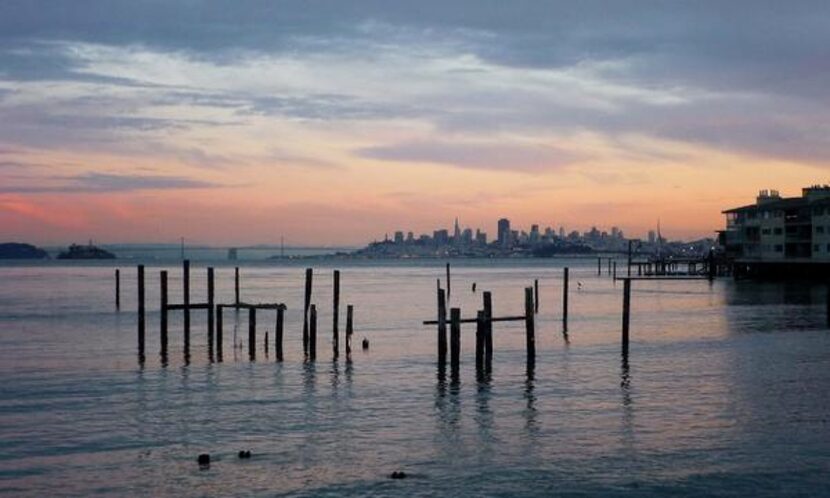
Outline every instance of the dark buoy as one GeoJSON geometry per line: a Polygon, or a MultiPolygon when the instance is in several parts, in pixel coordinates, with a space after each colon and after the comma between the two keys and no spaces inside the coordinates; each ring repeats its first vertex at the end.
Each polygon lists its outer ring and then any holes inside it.
{"type": "Polygon", "coordinates": [[[369,348],[369,343],[368,339],[364,337],[362,341],[362,349],[364,350],[368,350],[369,348]]]}
{"type": "Polygon", "coordinates": [[[197,461],[200,467],[208,467],[210,464],[210,455],[208,454],[202,454],[198,455],[197,461]]]}
{"type": "Polygon", "coordinates": [[[472,292],[475,293],[477,288],[477,284],[474,282],[472,285],[472,292]]]}
{"type": "Polygon", "coordinates": [[[249,450],[242,450],[238,452],[238,458],[243,459],[247,459],[251,458],[251,451],[249,450]]]}
{"type": "Polygon", "coordinates": [[[393,479],[404,479],[408,476],[405,472],[401,471],[395,471],[391,473],[390,478],[393,479]]]}

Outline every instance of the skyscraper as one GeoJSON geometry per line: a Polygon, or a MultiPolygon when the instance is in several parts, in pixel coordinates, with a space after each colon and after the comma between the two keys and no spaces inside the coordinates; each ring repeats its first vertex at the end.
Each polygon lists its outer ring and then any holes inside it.
{"type": "Polygon", "coordinates": [[[507,247],[510,245],[511,235],[510,220],[503,218],[498,221],[497,226],[498,242],[501,247],[507,247]]]}

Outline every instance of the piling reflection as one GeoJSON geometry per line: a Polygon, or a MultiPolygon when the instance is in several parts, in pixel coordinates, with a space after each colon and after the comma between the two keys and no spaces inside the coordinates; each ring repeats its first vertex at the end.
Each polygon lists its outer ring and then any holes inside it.
{"type": "Polygon", "coordinates": [[[535,361],[528,361],[526,367],[526,375],[524,389],[525,409],[523,413],[525,420],[525,429],[530,437],[538,433],[538,427],[535,388],[535,361]]]}
{"type": "Polygon", "coordinates": [[[627,450],[633,451],[634,447],[634,433],[633,420],[634,416],[631,392],[631,378],[629,360],[629,356],[626,350],[621,356],[620,386],[622,397],[621,405],[622,411],[622,429],[621,433],[623,444],[627,450]]]}
{"type": "Polygon", "coordinates": [[[490,375],[483,369],[477,372],[476,410],[475,418],[478,428],[480,437],[483,442],[489,442],[493,440],[492,432],[493,426],[493,413],[490,407],[491,391],[490,375]]]}
{"type": "Polygon", "coordinates": [[[338,393],[338,389],[340,384],[340,372],[338,360],[334,359],[331,363],[330,374],[330,383],[332,391],[335,395],[338,393]]]}

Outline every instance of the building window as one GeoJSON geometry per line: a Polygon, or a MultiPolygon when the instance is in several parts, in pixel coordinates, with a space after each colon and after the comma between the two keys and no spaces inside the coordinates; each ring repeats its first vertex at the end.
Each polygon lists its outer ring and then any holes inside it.
{"type": "Polygon", "coordinates": [[[770,235],[771,233],[771,229],[767,228],[763,228],[765,229],[762,229],[762,234],[765,235],[770,235]]]}
{"type": "Polygon", "coordinates": [[[774,234],[777,235],[782,235],[783,233],[783,232],[782,228],[775,228],[774,230],[774,234]]]}
{"type": "Polygon", "coordinates": [[[777,244],[779,245],[775,245],[775,252],[781,253],[782,251],[783,253],[783,245],[777,244]]]}

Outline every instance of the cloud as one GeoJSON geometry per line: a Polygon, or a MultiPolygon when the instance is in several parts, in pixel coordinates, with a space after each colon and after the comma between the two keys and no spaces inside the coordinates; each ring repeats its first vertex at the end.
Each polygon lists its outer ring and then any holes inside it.
{"type": "Polygon", "coordinates": [[[59,177],[57,183],[43,179],[30,179],[28,183],[0,186],[0,194],[72,193],[101,193],[128,192],[149,190],[194,189],[214,188],[218,185],[209,182],[176,176],[130,175],[119,175],[90,172],[78,175],[59,177]]]}
{"type": "Polygon", "coordinates": [[[579,157],[569,152],[551,146],[536,144],[517,145],[513,144],[506,145],[495,143],[475,143],[424,141],[363,148],[355,151],[360,157],[389,161],[443,164],[461,168],[488,170],[503,170],[527,172],[550,172],[577,161],[579,157]]]}
{"type": "Polygon", "coordinates": [[[181,2],[89,0],[80,6],[70,2],[34,4],[26,0],[5,0],[0,9],[0,137],[26,146],[124,151],[126,142],[185,158],[205,146],[180,143],[214,126],[238,135],[262,136],[255,130],[276,122],[326,136],[332,127],[364,144],[361,127],[384,121],[416,130],[409,137],[396,137],[358,151],[361,156],[393,161],[423,161],[469,168],[538,171],[562,165],[561,150],[547,156],[531,147],[495,142],[479,145],[502,133],[538,139],[566,137],[585,130],[610,137],[634,133],[746,154],[766,155],[824,166],[830,159],[826,118],[830,104],[830,69],[825,48],[830,45],[830,3],[806,1],[784,6],[781,2],[758,0],[641,3],[634,1],[552,1],[424,0],[417,2],[306,0],[228,2],[201,0],[181,2]],[[470,137],[471,144],[451,145],[445,137],[458,134],[470,137]],[[423,143],[426,128],[437,143],[423,143]]]}

